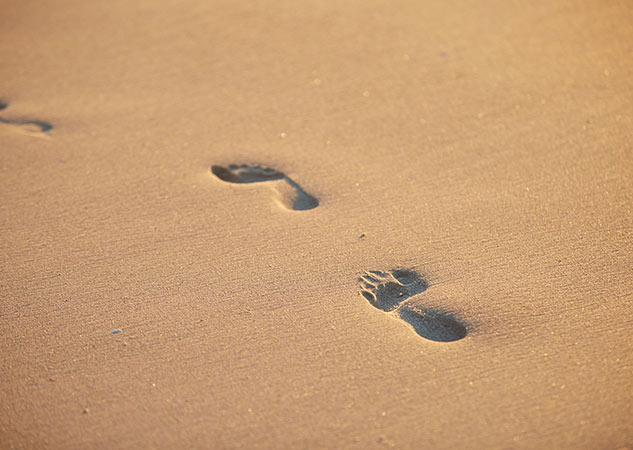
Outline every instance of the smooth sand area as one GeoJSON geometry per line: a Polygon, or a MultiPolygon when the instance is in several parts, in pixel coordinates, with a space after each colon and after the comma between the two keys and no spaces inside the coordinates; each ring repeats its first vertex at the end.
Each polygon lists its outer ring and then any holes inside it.
{"type": "Polygon", "coordinates": [[[0,448],[33,449],[233,448],[570,449],[633,449],[633,6],[629,0],[545,1],[468,0],[232,1],[120,0],[0,1],[0,448]]]}

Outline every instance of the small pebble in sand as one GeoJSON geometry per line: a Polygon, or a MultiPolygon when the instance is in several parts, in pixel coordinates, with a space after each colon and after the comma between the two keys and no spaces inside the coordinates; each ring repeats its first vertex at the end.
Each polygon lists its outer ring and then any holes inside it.
{"type": "Polygon", "coordinates": [[[122,333],[122,330],[120,329],[117,329],[113,330],[109,333],[113,334],[117,334],[122,333]]]}

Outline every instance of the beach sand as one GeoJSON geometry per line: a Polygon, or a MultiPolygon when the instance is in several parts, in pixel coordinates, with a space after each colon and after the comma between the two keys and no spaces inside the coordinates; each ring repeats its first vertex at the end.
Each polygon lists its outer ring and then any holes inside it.
{"type": "Polygon", "coordinates": [[[633,448],[633,8],[629,1],[325,1],[189,2],[172,0],[4,2],[0,18],[0,447],[21,449],[234,448],[401,448],[406,449],[633,448]]]}

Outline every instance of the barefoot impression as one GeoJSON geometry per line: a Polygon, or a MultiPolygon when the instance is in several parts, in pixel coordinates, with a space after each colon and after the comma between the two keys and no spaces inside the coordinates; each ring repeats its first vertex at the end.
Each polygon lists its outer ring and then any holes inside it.
{"type": "Polygon", "coordinates": [[[409,269],[395,269],[387,272],[375,271],[367,271],[359,278],[360,292],[365,299],[373,306],[408,323],[419,336],[437,342],[450,342],[464,338],[467,333],[466,326],[448,312],[435,309],[423,308],[413,305],[409,299],[425,291],[429,286],[418,273],[409,269]]]}

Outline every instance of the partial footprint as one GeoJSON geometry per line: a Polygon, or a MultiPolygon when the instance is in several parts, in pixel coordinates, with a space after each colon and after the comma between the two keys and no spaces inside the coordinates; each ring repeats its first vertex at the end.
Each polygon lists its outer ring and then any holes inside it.
{"type": "Polygon", "coordinates": [[[461,322],[450,314],[436,309],[428,309],[410,305],[407,300],[414,296],[423,292],[429,287],[426,281],[415,271],[408,269],[396,269],[388,272],[372,271],[365,272],[359,279],[360,293],[369,301],[371,305],[403,320],[410,325],[417,334],[426,339],[439,342],[449,342],[459,340],[466,336],[468,330],[461,322]]]}
{"type": "Polygon", "coordinates": [[[414,271],[402,269],[397,269],[389,272],[369,271],[362,275],[358,280],[361,288],[361,293],[371,304],[377,308],[388,312],[393,310],[399,306],[403,301],[414,295],[421,293],[427,289],[427,283],[414,271]]]}
{"type": "Polygon", "coordinates": [[[433,309],[429,309],[419,308],[407,305],[403,305],[397,312],[400,318],[409,324],[421,337],[438,342],[450,342],[462,339],[467,335],[467,330],[465,326],[452,315],[449,313],[433,309]]]}
{"type": "Polygon", "coordinates": [[[211,167],[212,173],[222,180],[228,182],[235,183],[276,182],[275,188],[282,204],[289,209],[298,210],[308,210],[317,207],[319,203],[317,199],[309,194],[299,185],[283,173],[273,169],[261,166],[243,165],[230,165],[226,167],[215,165],[211,167]]]}
{"type": "MultiPolygon", "coordinates": [[[[53,128],[51,124],[42,121],[14,119],[6,119],[0,116],[0,125],[4,126],[18,132],[37,137],[48,137],[48,132],[53,128]]],[[[0,110],[6,109],[8,105],[6,102],[0,101],[0,110]]]]}

